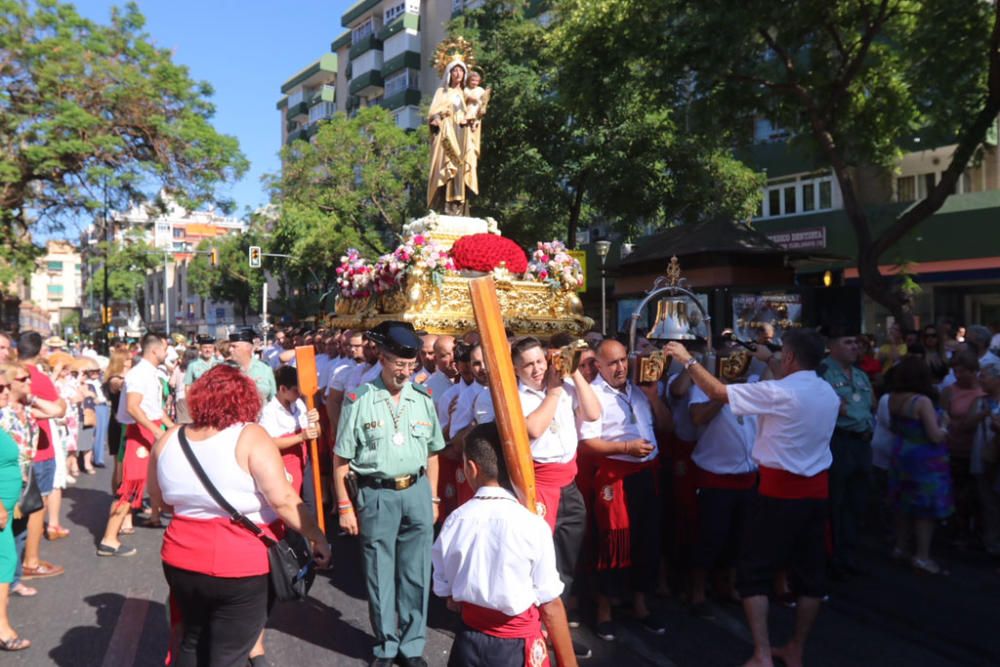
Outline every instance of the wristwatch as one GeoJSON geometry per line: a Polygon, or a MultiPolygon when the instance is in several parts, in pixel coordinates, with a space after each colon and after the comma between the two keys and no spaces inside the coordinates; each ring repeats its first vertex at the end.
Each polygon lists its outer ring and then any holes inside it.
{"type": "Polygon", "coordinates": [[[688,359],[683,365],[685,370],[689,369],[693,366],[699,364],[698,360],[692,357],[693,358],[688,359]]]}

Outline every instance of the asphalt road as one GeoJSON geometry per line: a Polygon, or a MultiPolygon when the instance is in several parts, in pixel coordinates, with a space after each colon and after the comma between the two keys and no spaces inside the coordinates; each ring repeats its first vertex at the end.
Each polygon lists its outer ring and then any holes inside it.
{"type": "MultiPolygon", "coordinates": [[[[72,536],[54,543],[43,542],[43,558],[66,567],[64,576],[31,582],[41,592],[34,598],[12,598],[9,615],[18,631],[35,644],[25,652],[0,655],[0,665],[116,667],[130,665],[162,665],[167,643],[166,589],[158,556],[161,530],[139,528],[127,541],[139,547],[139,555],[125,559],[97,558],[94,551],[109,502],[109,472],[103,469],[97,476],[82,476],[79,483],[66,491],[63,515],[72,536]]],[[[941,550],[953,574],[946,578],[919,577],[889,561],[873,526],[863,554],[870,575],[834,585],[808,645],[806,665],[837,667],[858,665],[938,667],[1000,665],[1000,634],[997,621],[1000,608],[1000,576],[985,555],[941,550]]],[[[274,667],[351,666],[368,664],[371,640],[356,542],[346,538],[334,539],[335,569],[318,577],[308,603],[279,605],[267,629],[268,656],[274,667]]],[[[585,626],[574,633],[594,648],[594,657],[581,664],[595,667],[658,666],[740,666],[750,653],[749,635],[739,606],[718,603],[714,620],[693,617],[681,601],[669,598],[654,601],[669,622],[666,636],[651,636],[621,613],[623,622],[617,642],[601,642],[585,626]]],[[[435,601],[432,605],[427,656],[430,665],[443,666],[446,662],[456,618],[435,601]]],[[[778,641],[789,634],[795,611],[781,607],[771,610],[772,636],[778,641]]]]}

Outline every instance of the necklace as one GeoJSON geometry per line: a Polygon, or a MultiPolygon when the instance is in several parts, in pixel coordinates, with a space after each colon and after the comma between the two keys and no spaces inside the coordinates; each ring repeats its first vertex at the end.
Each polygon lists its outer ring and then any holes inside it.
{"type": "Polygon", "coordinates": [[[390,408],[390,414],[393,421],[394,433],[392,440],[395,445],[400,446],[404,444],[405,439],[403,434],[399,430],[399,423],[405,408],[405,404],[400,401],[395,409],[390,408]]]}

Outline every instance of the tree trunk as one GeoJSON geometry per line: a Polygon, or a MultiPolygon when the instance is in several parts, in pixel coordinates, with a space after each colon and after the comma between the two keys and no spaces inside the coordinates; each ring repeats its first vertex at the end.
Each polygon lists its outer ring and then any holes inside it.
{"type": "Polygon", "coordinates": [[[567,229],[567,239],[566,248],[571,249],[576,249],[576,239],[582,207],[582,202],[585,190],[586,174],[581,174],[577,180],[569,217],[567,229]]]}

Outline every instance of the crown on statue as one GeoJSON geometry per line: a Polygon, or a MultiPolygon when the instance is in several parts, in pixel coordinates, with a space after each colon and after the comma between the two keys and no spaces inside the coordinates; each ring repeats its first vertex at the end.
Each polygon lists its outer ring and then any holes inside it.
{"type": "Polygon", "coordinates": [[[434,66],[440,76],[455,63],[460,61],[467,70],[475,65],[475,58],[472,45],[469,41],[460,36],[443,40],[437,47],[433,60],[434,66]]]}

